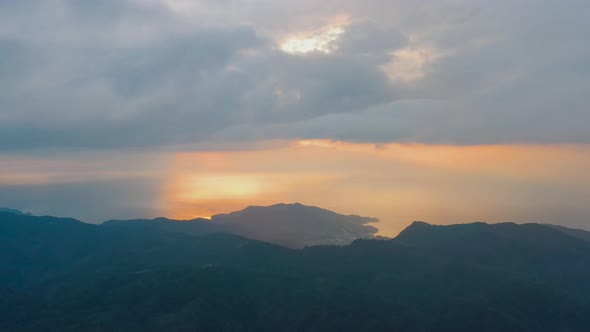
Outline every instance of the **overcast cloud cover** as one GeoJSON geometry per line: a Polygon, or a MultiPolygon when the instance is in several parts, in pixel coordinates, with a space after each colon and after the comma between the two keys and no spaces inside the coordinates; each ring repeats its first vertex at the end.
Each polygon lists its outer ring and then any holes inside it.
{"type": "Polygon", "coordinates": [[[22,151],[34,148],[107,148],[133,146],[151,147],[194,143],[250,141],[270,139],[321,138],[368,142],[410,142],[468,144],[520,143],[590,143],[588,100],[590,93],[590,44],[587,40],[590,29],[590,3],[583,0],[546,1],[530,0],[500,1],[294,0],[208,0],[200,1],[178,0],[0,0],[0,150],[22,151]],[[335,28],[343,29],[334,41],[324,43],[324,51],[289,54],[280,48],[292,36],[321,36],[335,28]]]}

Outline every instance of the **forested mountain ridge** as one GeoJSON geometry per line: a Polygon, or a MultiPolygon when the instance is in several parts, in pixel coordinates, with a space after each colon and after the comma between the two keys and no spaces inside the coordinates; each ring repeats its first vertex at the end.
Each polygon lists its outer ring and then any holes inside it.
{"type": "Polygon", "coordinates": [[[480,223],[438,227],[417,221],[392,240],[358,240],[347,246],[317,246],[294,250],[229,234],[194,235],[151,228],[97,226],[68,219],[0,213],[0,331],[335,331],[356,330],[379,331],[587,331],[590,327],[590,291],[587,281],[590,277],[590,243],[553,227],[544,225],[488,224],[480,223]]]}

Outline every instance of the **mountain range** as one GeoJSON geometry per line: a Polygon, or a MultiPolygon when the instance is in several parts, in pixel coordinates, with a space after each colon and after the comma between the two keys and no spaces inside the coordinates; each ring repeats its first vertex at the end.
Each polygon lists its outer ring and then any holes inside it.
{"type": "Polygon", "coordinates": [[[137,220],[112,220],[104,222],[103,225],[111,227],[124,227],[147,228],[185,233],[196,235],[224,232],[230,233],[254,239],[278,244],[292,248],[299,248],[315,245],[346,245],[359,238],[371,238],[377,233],[378,229],[366,224],[378,222],[377,218],[362,217],[355,215],[344,215],[316,207],[296,204],[278,204],[266,207],[254,206],[247,207],[243,210],[227,214],[216,215],[208,219],[199,218],[186,221],[171,220],[166,218],[158,218],[150,220],[141,219],[137,220]]]}
{"type": "MultiPolygon", "coordinates": [[[[590,243],[588,232],[550,225],[505,223],[493,224],[479,223],[439,226],[416,221],[393,239],[356,239],[351,244],[303,246],[311,237],[301,242],[287,242],[291,248],[268,242],[286,241],[290,225],[300,220],[305,227],[311,227],[315,216],[322,216],[322,225],[313,225],[323,234],[337,223],[335,214],[326,210],[298,205],[278,205],[267,208],[255,207],[207,220],[196,220],[182,223],[165,219],[107,222],[101,225],[86,224],[74,219],[32,216],[10,212],[0,212],[0,331],[380,331],[590,331],[590,243]],[[288,213],[265,242],[243,236],[262,237],[262,227],[273,227],[272,220],[282,213],[288,213]],[[224,228],[207,228],[218,221],[224,228]],[[244,230],[243,225],[249,223],[258,226],[244,230]],[[242,235],[230,232],[241,229],[242,235]]],[[[370,219],[348,215],[347,236],[357,231],[352,225],[365,226],[370,219]]],[[[290,232],[296,237],[301,228],[290,232]]]]}

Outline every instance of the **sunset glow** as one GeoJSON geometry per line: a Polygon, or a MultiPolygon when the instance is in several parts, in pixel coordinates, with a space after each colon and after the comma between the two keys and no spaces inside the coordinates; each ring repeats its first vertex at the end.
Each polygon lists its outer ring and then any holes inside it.
{"type": "Polygon", "coordinates": [[[248,206],[298,202],[338,212],[380,218],[378,226],[383,234],[394,234],[415,220],[446,224],[476,221],[543,222],[590,229],[590,151],[589,108],[590,82],[587,4],[564,5],[549,1],[367,1],[239,1],[139,0],[91,1],[56,0],[48,1],[0,1],[0,206],[46,215],[72,217],[97,224],[105,220],[164,217],[187,219],[237,211],[248,206]]]}
{"type": "MultiPolygon", "coordinates": [[[[474,220],[540,222],[547,220],[547,211],[530,212],[530,208],[539,204],[553,204],[547,201],[556,195],[589,193],[590,176],[584,175],[583,169],[590,166],[590,146],[531,146],[523,145],[501,146],[453,146],[410,144],[363,144],[321,140],[288,141],[280,147],[261,150],[228,152],[184,152],[176,155],[167,181],[165,198],[166,215],[184,219],[230,212],[252,205],[268,205],[283,202],[297,202],[324,207],[344,213],[366,214],[380,218],[381,222],[377,224],[383,234],[395,234],[413,220],[426,220],[439,223],[470,222],[474,220]],[[554,189],[551,195],[534,190],[524,189],[524,185],[535,188],[550,186],[554,189]]],[[[554,213],[577,214],[587,210],[585,201],[570,199],[566,207],[553,206],[554,213]]]]}
{"type": "Polygon", "coordinates": [[[290,37],[281,44],[281,48],[284,52],[297,55],[298,54],[304,54],[312,52],[331,53],[333,50],[333,44],[345,31],[343,27],[338,26],[334,27],[329,27],[309,34],[290,37]]]}

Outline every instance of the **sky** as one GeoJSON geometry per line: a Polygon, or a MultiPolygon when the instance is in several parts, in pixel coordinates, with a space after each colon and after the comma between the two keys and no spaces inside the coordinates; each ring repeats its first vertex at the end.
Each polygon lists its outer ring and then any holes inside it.
{"type": "Polygon", "coordinates": [[[248,206],[295,202],[378,218],[381,234],[394,234],[414,220],[444,224],[479,221],[545,222],[590,229],[590,130],[586,129],[590,121],[590,45],[586,40],[590,25],[590,3],[582,0],[547,1],[543,0],[486,1],[480,0],[328,0],[322,1],[300,0],[0,0],[0,206],[97,222],[109,219],[165,216],[187,219],[234,211],[248,206]]]}

